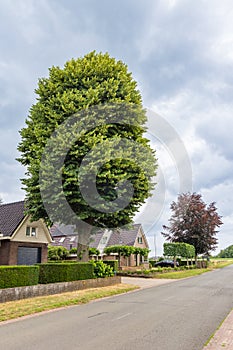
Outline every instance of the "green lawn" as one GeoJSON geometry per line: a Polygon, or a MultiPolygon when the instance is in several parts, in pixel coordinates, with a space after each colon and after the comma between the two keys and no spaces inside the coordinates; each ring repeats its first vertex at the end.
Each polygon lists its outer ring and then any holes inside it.
{"type": "Polygon", "coordinates": [[[70,292],[54,295],[48,296],[38,297],[16,301],[12,301],[0,304],[0,321],[4,321],[20,317],[58,308],[87,303],[90,301],[101,298],[123,293],[134,290],[140,287],[124,284],[117,284],[119,285],[110,286],[99,288],[95,288],[78,291],[70,292]]]}
{"type": "Polygon", "coordinates": [[[170,272],[158,273],[153,276],[153,278],[164,279],[180,279],[194,276],[199,275],[205,272],[212,270],[213,269],[194,269],[192,270],[174,271],[170,272]]]}
{"type": "Polygon", "coordinates": [[[206,272],[211,271],[218,268],[222,268],[230,265],[233,264],[233,259],[216,259],[212,260],[211,258],[208,268],[204,269],[194,269],[190,270],[174,271],[169,272],[157,273],[153,276],[153,278],[174,279],[178,279],[190,277],[194,276],[199,275],[206,272]]]}

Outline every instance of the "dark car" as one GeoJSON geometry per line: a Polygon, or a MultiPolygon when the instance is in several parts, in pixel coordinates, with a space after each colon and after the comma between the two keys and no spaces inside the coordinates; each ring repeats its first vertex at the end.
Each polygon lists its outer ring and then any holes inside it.
{"type": "Polygon", "coordinates": [[[170,267],[179,266],[179,264],[177,261],[175,264],[173,260],[162,260],[154,264],[154,267],[170,267]]]}

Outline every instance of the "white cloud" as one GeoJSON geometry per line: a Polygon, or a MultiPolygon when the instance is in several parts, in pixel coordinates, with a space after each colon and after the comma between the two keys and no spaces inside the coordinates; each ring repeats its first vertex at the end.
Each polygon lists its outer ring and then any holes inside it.
{"type": "MultiPolygon", "coordinates": [[[[178,134],[185,146],[192,163],[195,189],[203,194],[207,201],[216,201],[224,218],[220,242],[222,247],[231,241],[230,228],[232,224],[233,203],[232,176],[233,140],[231,133],[233,126],[232,112],[233,80],[231,74],[233,67],[233,13],[231,0],[221,2],[214,0],[210,2],[201,0],[198,5],[193,1],[179,0],[168,0],[139,2],[131,0],[112,3],[106,0],[100,2],[79,0],[66,2],[62,0],[58,2],[43,0],[39,2],[24,0],[17,2],[10,0],[0,4],[0,25],[2,36],[0,43],[1,56],[0,67],[0,121],[1,125],[0,142],[1,186],[0,191],[5,201],[17,199],[21,196],[19,179],[22,175],[22,169],[15,161],[15,152],[19,138],[17,132],[22,126],[35,97],[33,92],[38,78],[48,75],[48,68],[54,64],[62,66],[66,60],[82,55],[94,49],[98,51],[106,51],[127,63],[138,81],[146,105],[165,118],[178,134]]],[[[175,199],[179,190],[179,175],[174,160],[166,147],[158,142],[153,142],[158,151],[161,176],[159,180],[161,188],[155,194],[152,203],[144,208],[144,222],[148,230],[148,235],[159,234],[162,224],[166,223],[169,216],[169,204],[175,199]],[[156,218],[152,215],[162,207],[161,216],[156,218]],[[163,177],[166,185],[163,189],[163,177]]],[[[162,238],[160,237],[157,244],[162,251],[162,238]]],[[[173,147],[170,142],[168,148],[173,147]]]]}

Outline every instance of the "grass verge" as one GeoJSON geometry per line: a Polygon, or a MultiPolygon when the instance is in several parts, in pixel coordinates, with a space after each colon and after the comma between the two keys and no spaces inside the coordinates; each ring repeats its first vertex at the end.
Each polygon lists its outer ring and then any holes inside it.
{"type": "Polygon", "coordinates": [[[153,276],[153,278],[164,279],[180,279],[195,276],[199,275],[205,272],[210,271],[209,269],[195,269],[191,270],[187,270],[170,272],[162,273],[158,273],[153,276]]]}
{"type": "Polygon", "coordinates": [[[4,321],[17,318],[24,316],[58,308],[63,307],[74,305],[84,304],[96,299],[115,295],[120,294],[137,289],[139,287],[125,284],[116,284],[118,285],[104,287],[100,288],[95,288],[59,294],[48,296],[38,297],[20,300],[18,301],[12,301],[0,304],[0,321],[4,321]]]}
{"type": "Polygon", "coordinates": [[[224,261],[220,260],[218,261],[211,261],[208,267],[209,268],[197,269],[188,270],[176,271],[166,272],[160,273],[156,273],[153,277],[153,278],[166,279],[179,279],[196,276],[204,273],[207,272],[211,271],[215,269],[222,268],[231,265],[233,262],[233,260],[224,261]]]}

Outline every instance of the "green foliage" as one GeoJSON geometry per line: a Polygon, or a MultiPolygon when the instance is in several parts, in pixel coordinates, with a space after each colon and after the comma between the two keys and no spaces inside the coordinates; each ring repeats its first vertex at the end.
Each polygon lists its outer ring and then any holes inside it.
{"type": "Polygon", "coordinates": [[[49,246],[48,249],[48,260],[55,261],[65,260],[68,256],[70,252],[64,247],[60,246],[49,246]]]}
{"type": "MultiPolygon", "coordinates": [[[[89,248],[89,257],[93,256],[94,255],[100,256],[98,255],[100,255],[100,251],[96,248],[89,248]]],[[[69,254],[77,254],[77,248],[73,248],[69,250],[69,254]]]]}
{"type": "Polygon", "coordinates": [[[102,261],[96,261],[92,260],[89,262],[91,262],[94,268],[94,276],[97,278],[101,278],[110,277],[114,276],[114,272],[112,267],[108,264],[106,264],[102,261]]]}
{"type": "Polygon", "coordinates": [[[9,288],[23,286],[37,285],[38,284],[39,276],[39,270],[38,266],[0,266],[0,288],[9,288]]]}
{"type": "Polygon", "coordinates": [[[44,207],[45,199],[41,199],[41,186],[49,193],[45,200],[51,209],[53,220],[67,224],[77,224],[73,221],[73,216],[63,208],[61,199],[64,195],[74,213],[81,219],[93,226],[107,227],[116,227],[132,222],[134,215],[150,194],[153,187],[152,178],[156,172],[156,159],[147,139],[143,136],[145,131],[146,115],[142,105],[142,100],[136,84],[124,63],[113,58],[106,54],[91,52],[82,58],[74,59],[67,62],[63,68],[53,66],[49,71],[49,77],[40,79],[36,90],[37,101],[31,108],[26,123],[26,127],[21,130],[21,141],[17,149],[22,153],[18,160],[27,168],[27,175],[22,181],[26,192],[27,210],[34,220],[42,218],[49,222],[50,218],[44,207]],[[99,171],[96,178],[96,189],[104,200],[106,206],[110,205],[117,198],[119,193],[124,196],[125,189],[120,189],[119,183],[126,180],[132,183],[134,190],[130,203],[121,210],[108,212],[98,210],[86,203],[81,193],[79,185],[79,167],[85,155],[95,147],[108,140],[115,147],[105,147],[105,151],[109,153],[109,159],[99,170],[99,157],[103,158],[101,152],[96,151],[90,164],[83,176],[88,183],[92,170],[98,167],[99,171]],[[54,131],[75,113],[75,124],[63,133],[59,134],[59,146],[53,149],[53,163],[60,157],[68,141],[75,136],[76,141],[66,155],[62,169],[54,172],[54,165],[50,161],[45,167],[41,169],[41,160],[47,141],[55,142],[55,137],[51,137],[54,131]],[[127,139],[147,150],[150,155],[140,154],[133,145],[119,158],[114,158],[114,153],[122,139],[127,139]],[[120,107],[114,113],[115,122],[106,124],[105,119],[91,107],[99,107],[106,116],[112,115],[112,104],[120,107]],[[40,169],[49,174],[49,177],[44,177],[42,186],[39,180],[40,169]],[[62,173],[62,189],[57,185],[60,172],[62,173]],[[78,130],[88,130],[80,136],[78,130]],[[135,162],[136,155],[140,158],[140,162],[135,162]],[[93,128],[97,120],[99,124],[93,128]],[[122,107],[123,102],[126,107],[122,107]]]}
{"type": "Polygon", "coordinates": [[[128,257],[132,254],[140,254],[141,256],[145,256],[147,257],[149,253],[149,249],[147,248],[143,248],[130,246],[118,245],[113,245],[115,246],[110,246],[105,248],[104,251],[104,253],[108,255],[112,253],[116,253],[124,257],[128,257]]]}
{"type": "Polygon", "coordinates": [[[89,248],[89,255],[90,257],[94,255],[100,256],[98,255],[100,255],[100,251],[96,248],[89,248]]]}
{"type": "Polygon", "coordinates": [[[233,245],[232,245],[228,247],[223,250],[221,250],[219,254],[218,253],[217,257],[222,258],[233,258],[233,245]]]}
{"type": "Polygon", "coordinates": [[[69,255],[73,254],[77,254],[77,248],[73,248],[69,250],[69,255]]]}
{"type": "Polygon", "coordinates": [[[66,282],[78,280],[92,279],[94,276],[94,271],[92,263],[83,263],[79,262],[77,263],[59,263],[55,264],[53,263],[39,264],[39,283],[42,284],[61,282],[66,282]]]}
{"type": "Polygon", "coordinates": [[[112,267],[114,272],[117,272],[118,271],[118,267],[119,263],[118,260],[104,260],[104,263],[112,267]]]}
{"type": "Polygon", "coordinates": [[[182,243],[176,242],[174,243],[164,243],[163,248],[164,246],[164,256],[173,257],[175,257],[174,258],[178,256],[180,257],[191,258],[195,257],[195,247],[189,244],[181,242],[182,243]]]}

